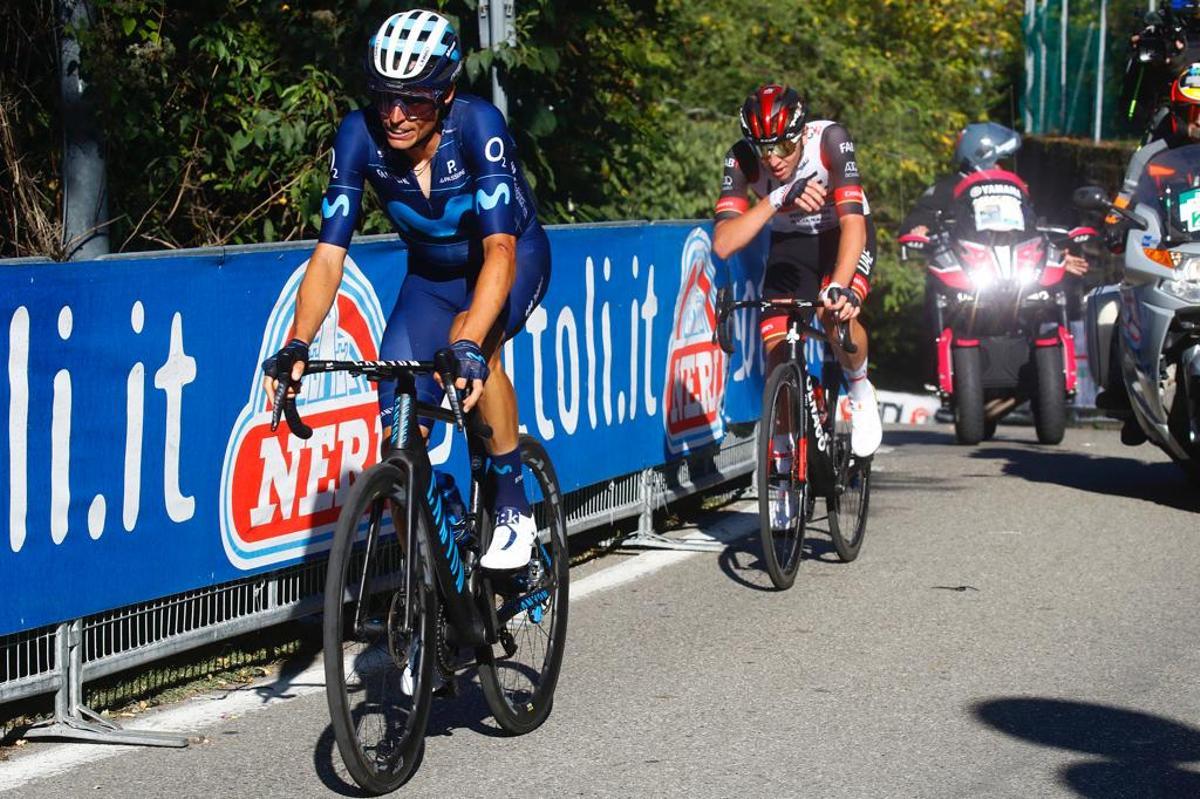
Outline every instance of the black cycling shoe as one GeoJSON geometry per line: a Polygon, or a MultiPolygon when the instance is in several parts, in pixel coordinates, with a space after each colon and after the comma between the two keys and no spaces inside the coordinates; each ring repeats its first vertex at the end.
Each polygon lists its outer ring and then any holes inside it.
{"type": "Polygon", "coordinates": [[[1126,419],[1120,431],[1120,439],[1123,444],[1129,446],[1139,446],[1147,441],[1147,437],[1135,418],[1126,419]]]}

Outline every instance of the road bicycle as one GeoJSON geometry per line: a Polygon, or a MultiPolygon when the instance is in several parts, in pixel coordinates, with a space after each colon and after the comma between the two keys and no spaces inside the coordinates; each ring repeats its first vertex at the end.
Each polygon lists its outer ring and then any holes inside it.
{"type": "MultiPolygon", "coordinates": [[[[501,730],[520,735],[536,729],[550,714],[566,641],[569,575],[569,558],[563,500],[552,463],[541,444],[526,435],[519,439],[525,484],[539,530],[534,556],[526,567],[512,572],[490,572],[479,567],[478,560],[489,544],[493,523],[488,514],[486,441],[492,432],[474,412],[464,415],[457,392],[448,390],[449,410],[416,401],[415,375],[437,372],[446,386],[454,385],[454,358],[443,350],[432,361],[309,361],[305,373],[342,372],[365,381],[395,380],[397,387],[391,448],[383,460],[357,475],[340,511],[329,556],[324,605],[324,658],[328,704],[337,745],[350,776],[363,789],[376,795],[393,791],[409,779],[420,760],[436,682],[453,694],[457,676],[475,667],[486,702],[501,730]],[[440,491],[417,420],[450,422],[466,437],[472,477],[464,521],[453,520],[440,491]]],[[[290,381],[280,381],[273,410],[272,430],[283,414],[294,436],[312,436],[287,393],[290,381]]]]}
{"type": "MultiPolygon", "coordinates": [[[[845,376],[830,347],[824,346],[819,375],[810,370],[803,343],[811,336],[824,345],[825,331],[810,324],[817,305],[797,298],[732,301],[725,289],[718,296],[717,336],[721,347],[731,355],[734,350],[731,313],[739,309],[786,310],[788,315],[787,358],[773,369],[765,381],[758,437],[756,482],[760,514],[760,532],[766,568],[776,589],[788,589],[794,582],[802,555],[806,526],[813,520],[817,498],[825,497],[829,532],[839,559],[850,563],[859,555],[866,529],[870,494],[871,458],[859,459],[851,451],[849,419],[839,412],[839,396],[846,388],[845,376]]],[[[840,346],[850,355],[857,351],[847,325],[839,325],[840,346]]]]}

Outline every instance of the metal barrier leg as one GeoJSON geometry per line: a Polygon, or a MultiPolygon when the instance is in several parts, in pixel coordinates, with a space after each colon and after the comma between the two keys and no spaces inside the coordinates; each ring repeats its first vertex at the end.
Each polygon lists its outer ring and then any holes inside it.
{"type": "Polygon", "coordinates": [[[653,469],[645,469],[642,474],[642,493],[638,527],[635,533],[620,544],[622,548],[664,549],[669,550],[719,552],[726,548],[726,544],[717,540],[689,538],[680,539],[667,537],[654,530],[653,518],[656,494],[660,493],[658,472],[653,469]]]}
{"type": "Polygon", "coordinates": [[[189,740],[185,734],[128,730],[94,712],[83,703],[82,619],[69,623],[60,624],[56,632],[56,666],[59,672],[60,680],[55,699],[55,715],[53,719],[34,726],[24,734],[25,738],[46,738],[148,746],[187,747],[189,740]]]}

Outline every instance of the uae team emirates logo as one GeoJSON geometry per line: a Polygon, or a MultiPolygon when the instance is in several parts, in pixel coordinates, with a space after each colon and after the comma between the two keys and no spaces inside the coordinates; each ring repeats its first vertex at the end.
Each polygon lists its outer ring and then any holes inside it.
{"type": "Polygon", "coordinates": [[[672,453],[686,452],[719,440],[725,434],[722,412],[726,373],[726,356],[713,339],[716,326],[716,302],[715,269],[711,256],[711,242],[705,231],[697,227],[690,233],[684,245],[682,257],[682,281],[675,307],[668,357],[664,409],[664,422],[669,448],[672,453]]]}
{"type": "MultiPolygon", "coordinates": [[[[270,432],[271,399],[264,390],[257,365],[289,340],[297,292],[307,261],[288,280],[269,316],[249,390],[248,401],[238,417],[227,445],[222,471],[220,524],[223,544],[232,565],[245,570],[296,559],[329,548],[337,516],[355,476],[378,460],[380,434],[375,384],[340,372],[306,376],[296,406],[314,434],[306,441],[293,436],[283,421],[275,433],[270,432]]],[[[372,286],[350,258],[346,259],[343,281],[332,308],[310,348],[313,359],[376,359],[384,324],[383,313],[372,286]]]]}

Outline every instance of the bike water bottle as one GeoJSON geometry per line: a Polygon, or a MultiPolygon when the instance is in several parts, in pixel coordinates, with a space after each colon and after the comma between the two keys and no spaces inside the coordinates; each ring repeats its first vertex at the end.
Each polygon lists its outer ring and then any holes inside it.
{"type": "Polygon", "coordinates": [[[436,483],[445,510],[447,523],[456,541],[462,543],[468,536],[465,505],[452,474],[435,469],[436,483]]]}

